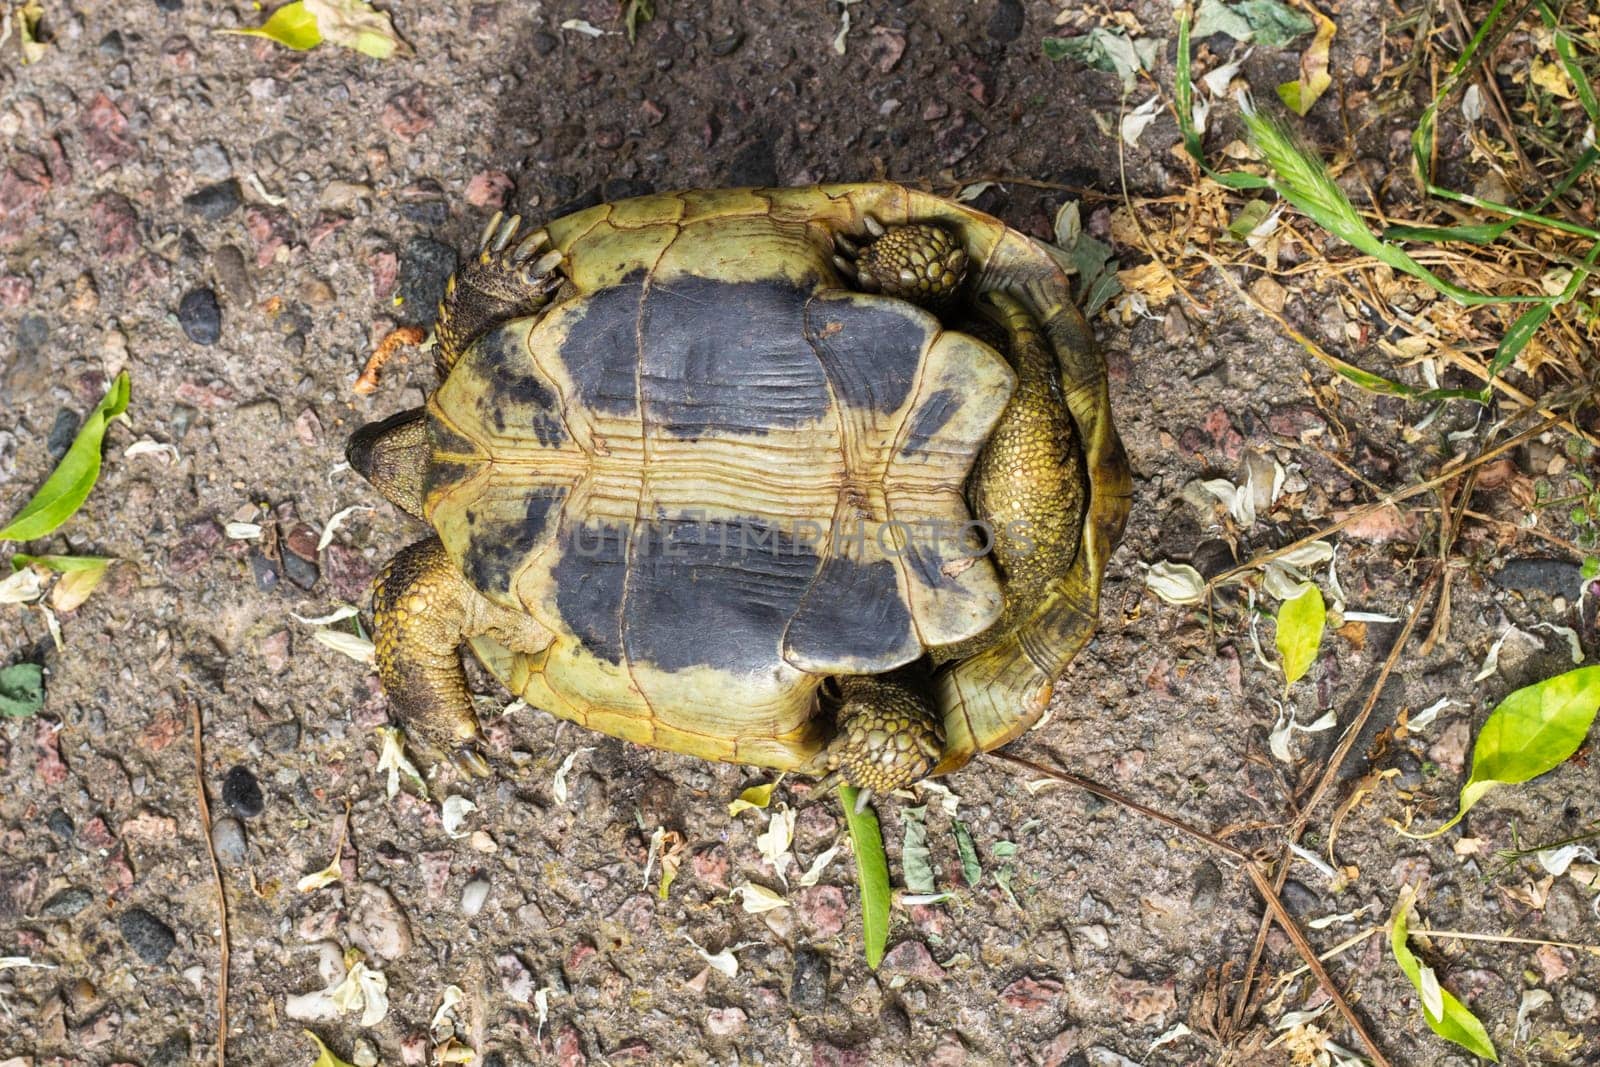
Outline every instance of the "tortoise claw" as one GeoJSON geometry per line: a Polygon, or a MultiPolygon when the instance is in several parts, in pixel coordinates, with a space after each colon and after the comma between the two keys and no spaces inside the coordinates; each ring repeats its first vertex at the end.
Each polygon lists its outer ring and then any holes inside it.
{"type": "Polygon", "coordinates": [[[863,217],[863,222],[869,234],[875,238],[883,236],[886,230],[883,224],[873,216],[866,213],[863,217]]]}
{"type": "Polygon", "coordinates": [[[513,215],[508,218],[495,236],[491,249],[495,253],[501,253],[516,234],[520,226],[521,220],[520,215],[513,215]]]}
{"type": "Polygon", "coordinates": [[[854,284],[859,282],[856,264],[851,260],[841,255],[836,255],[832,257],[835,266],[845,278],[854,284]]]}
{"type": "Polygon", "coordinates": [[[517,266],[530,258],[548,242],[548,231],[540,229],[522,238],[514,248],[507,258],[510,265],[517,266]]]}
{"type": "Polygon", "coordinates": [[[478,750],[475,743],[469,742],[459,746],[450,753],[450,763],[466,778],[487,778],[492,776],[492,769],[487,761],[478,750]]]}
{"type": "Polygon", "coordinates": [[[477,247],[479,252],[487,252],[492,236],[499,227],[504,217],[504,211],[496,211],[492,217],[486,223],[480,235],[477,247]]]}
{"type": "Polygon", "coordinates": [[[842,234],[835,234],[834,239],[835,245],[841,255],[854,259],[859,253],[859,246],[853,241],[842,234]]]}

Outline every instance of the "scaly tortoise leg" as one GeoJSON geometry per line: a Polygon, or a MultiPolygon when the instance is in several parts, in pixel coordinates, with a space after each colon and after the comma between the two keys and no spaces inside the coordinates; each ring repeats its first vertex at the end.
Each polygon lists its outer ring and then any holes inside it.
{"type": "Polygon", "coordinates": [[[487,634],[514,652],[534,654],[548,647],[553,635],[528,615],[491,602],[471,587],[436,537],[409,545],[393,558],[378,577],[373,590],[375,660],[382,685],[397,718],[417,745],[418,756],[429,764],[441,752],[466,776],[487,777],[491,769],[477,747],[481,737],[460,657],[460,645],[469,638],[487,634]]]}
{"type": "Polygon", "coordinates": [[[819,797],[841,779],[862,790],[861,805],[874,792],[903,788],[924,777],[938,761],[943,751],[943,726],[931,703],[928,679],[916,677],[914,671],[904,670],[883,675],[845,676],[837,679],[843,699],[836,716],[835,738],[819,756],[817,769],[830,771],[818,784],[814,794],[819,797]]]}
{"type": "Polygon", "coordinates": [[[501,323],[529,315],[545,305],[563,280],[558,268],[564,256],[558,251],[547,251],[548,233],[541,229],[517,239],[521,216],[506,217],[498,211],[484,227],[475,258],[458,268],[448,280],[435,327],[441,371],[448,371],[474,339],[501,323]]]}
{"type": "Polygon", "coordinates": [[[936,225],[921,223],[886,227],[868,214],[864,219],[869,239],[863,246],[841,234],[834,239],[839,252],[834,258],[836,266],[864,291],[894,296],[933,310],[943,307],[959,292],[969,261],[968,255],[951,232],[936,225]]]}
{"type": "Polygon", "coordinates": [[[375,656],[379,677],[397,719],[427,760],[442,752],[467,776],[487,777],[491,770],[476,746],[480,733],[458,651],[466,630],[469,599],[477,595],[450,561],[437,537],[409,545],[393,558],[378,577],[373,590],[375,656]]]}

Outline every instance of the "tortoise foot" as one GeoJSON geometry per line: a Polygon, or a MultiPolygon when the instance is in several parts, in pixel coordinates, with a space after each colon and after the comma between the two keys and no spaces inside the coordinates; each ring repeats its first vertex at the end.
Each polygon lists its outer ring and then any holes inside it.
{"type": "Polygon", "coordinates": [[[539,312],[561,285],[563,253],[548,248],[549,234],[542,229],[520,236],[521,216],[495,213],[484,228],[474,257],[455,271],[448,280],[435,326],[443,372],[455,364],[468,343],[497,325],[539,312]]]}
{"type": "Polygon", "coordinates": [[[942,724],[925,693],[898,675],[846,677],[840,683],[844,700],[839,710],[836,736],[824,754],[827,768],[858,788],[879,793],[905,787],[929,774],[941,756],[944,741],[942,724]]]}
{"type": "Polygon", "coordinates": [[[425,770],[443,758],[468,777],[486,777],[490,768],[475,746],[480,734],[459,655],[468,604],[473,595],[436,538],[413,544],[395,556],[380,575],[373,591],[375,657],[377,670],[395,716],[415,744],[415,751],[425,770]]]}
{"type": "Polygon", "coordinates": [[[946,305],[959,291],[967,270],[968,256],[954,235],[940,227],[924,224],[884,227],[868,216],[869,241],[861,248],[847,238],[837,238],[839,253],[835,262],[862,290],[881,293],[932,308],[946,305]]]}

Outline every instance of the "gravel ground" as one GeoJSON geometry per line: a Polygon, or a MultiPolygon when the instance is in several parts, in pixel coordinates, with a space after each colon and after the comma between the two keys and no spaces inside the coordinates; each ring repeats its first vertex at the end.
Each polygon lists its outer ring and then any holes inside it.
{"type": "MultiPolygon", "coordinates": [[[[1066,788],[1032,793],[1009,768],[983,760],[947,781],[960,803],[923,793],[933,863],[948,903],[896,909],[888,959],[875,975],[864,963],[854,876],[843,856],[781,911],[746,915],[727,890],[747,881],[784,889],[756,848],[764,817],[727,814],[728,801],[763,776],[593,737],[534,710],[488,717],[494,780],[434,785],[477,804],[455,833],[410,789],[386,799],[376,731],[388,714],[375,679],[291,618],[364,601],[371,574],[417,531],[339,462],[352,427],[420,401],[433,380],[426,357],[395,362],[370,401],[350,391],[367,351],[396,324],[426,323],[455,255],[502,204],[538,218],[649,189],[895,176],[944,189],[1002,175],[1117,193],[1117,79],[1042,58],[1055,9],[1011,0],[852,4],[844,56],[833,51],[840,5],[661,1],[631,48],[607,2],[390,4],[418,55],[383,63],[326,47],[303,55],[216,31],[258,19],[247,4],[46,2],[53,44],[34,66],[0,50],[0,336],[4,337],[0,513],[20,507],[119,369],[132,374],[130,418],[110,431],[104,476],[80,515],[33,551],[99,553],[121,560],[53,646],[38,613],[10,606],[0,616],[0,655],[49,668],[45,709],[0,728],[0,952],[54,967],[0,971],[0,1064],[215,1063],[220,935],[190,725],[204,717],[204,778],[230,918],[230,1064],[311,1064],[305,1024],[354,1062],[419,1063],[446,986],[460,988],[459,1035],[489,1063],[1117,1064],[1287,1063],[1320,1027],[1349,1049],[1360,1042],[1329,1014],[1272,1047],[1272,1023],[1325,1001],[1303,976],[1276,984],[1242,1028],[1217,1023],[1253,942],[1262,909],[1235,865],[1178,832],[1066,788]],[[387,978],[390,1009],[382,1023],[296,1021],[289,998],[322,988],[352,944],[387,978]],[[683,836],[682,869],[664,901],[644,868],[657,826],[683,836]],[[953,821],[970,829],[986,878],[965,885],[953,821]],[[327,865],[343,839],[342,882],[301,893],[296,880],[327,865]],[[691,942],[737,955],[737,974],[709,969],[691,942]],[[265,524],[265,543],[224,537],[233,521],[265,524]],[[357,511],[318,549],[331,515],[357,511]],[[175,448],[125,456],[142,439],[175,448]],[[1184,1020],[1194,1033],[1151,1046],[1184,1020]],[[585,18],[605,37],[560,28],[585,18]]],[[[1271,842],[1320,775],[1337,732],[1296,735],[1292,764],[1267,749],[1281,682],[1257,662],[1246,631],[1146,595],[1141,562],[1192,559],[1207,572],[1316,528],[1362,502],[1435,473],[1445,433],[1475,425],[1465,404],[1411,435],[1423,411],[1342,387],[1220,286],[1204,315],[1172,304],[1152,318],[1100,316],[1120,427],[1136,474],[1133,515],[1106,584],[1103,631],[1075,666],[1049,721],[1016,747],[1245,845],[1271,842]],[[1184,487],[1274,460],[1290,472],[1289,494],[1244,529],[1184,487]]],[[[1282,896],[1299,918],[1356,914],[1309,935],[1320,950],[1385,920],[1402,884],[1425,879],[1432,927],[1595,944],[1592,894],[1493,851],[1569,837],[1597,818],[1596,769],[1581,757],[1533,785],[1495,794],[1445,838],[1412,843],[1385,825],[1421,802],[1428,826],[1451,809],[1473,731],[1506,692],[1571,666],[1563,639],[1532,624],[1572,626],[1593,659],[1595,620],[1573,605],[1577,564],[1483,525],[1462,535],[1449,624],[1429,653],[1407,652],[1305,843],[1325,851],[1327,822],[1371,769],[1395,770],[1346,814],[1335,843],[1342,881],[1296,862],[1282,896]],[[1445,696],[1454,700],[1428,729],[1399,739],[1376,730],[1445,696]],[[1474,681],[1487,650],[1510,623],[1497,674],[1474,681]]],[[[1508,1061],[1600,1063],[1600,962],[1573,949],[1439,940],[1430,956],[1446,985],[1480,1014],[1508,1061]],[[1549,992],[1519,1037],[1515,1020],[1527,989],[1549,992]]],[[[1366,521],[1340,535],[1339,576],[1352,610],[1402,613],[1429,572],[1432,518],[1414,513],[1366,521]]],[[[1397,1065],[1469,1063],[1428,1032],[1380,931],[1328,965],[1397,1065]]],[[[1398,627],[1372,622],[1331,634],[1313,676],[1295,691],[1301,722],[1330,707],[1347,723],[1364,703],[1398,627]]],[[[1161,196],[1186,179],[1165,113],[1126,160],[1130,193],[1161,196]]],[[[1534,442],[1481,482],[1475,508],[1515,521],[1512,483],[1549,471],[1560,445],[1534,442]]],[[[1014,181],[985,190],[977,204],[1042,237],[1064,192],[1014,181]]],[[[1348,0],[1333,56],[1336,79],[1377,42],[1384,7],[1348,0]]],[[[840,813],[821,803],[800,814],[795,849],[800,870],[842,833],[840,813]]],[[[1393,168],[1415,107],[1361,125],[1371,154],[1393,168]]],[[[1295,54],[1258,51],[1244,71],[1259,86],[1293,77],[1295,54]]],[[[1259,973],[1286,976],[1300,961],[1275,931],[1259,973]]],[[[877,804],[898,872],[904,800],[877,804]]],[[[1295,294],[1290,318],[1323,323],[1339,309],[1295,294]]],[[[1171,36],[1165,4],[1133,6],[1150,36],[1171,36]]],[[[1087,228],[1105,234],[1109,200],[1089,198],[1087,228]]],[[[486,710],[505,701],[481,676],[486,710]]]]}

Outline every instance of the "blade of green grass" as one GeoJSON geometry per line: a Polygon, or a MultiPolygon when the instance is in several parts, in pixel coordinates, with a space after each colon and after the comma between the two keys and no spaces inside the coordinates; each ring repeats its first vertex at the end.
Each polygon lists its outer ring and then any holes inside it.
{"type": "Polygon", "coordinates": [[[866,961],[875,970],[883,958],[887,942],[891,896],[887,860],[877,815],[870,805],[856,813],[858,792],[853,786],[840,785],[838,795],[844,810],[857,869],[863,915],[863,931],[866,961]]]}

